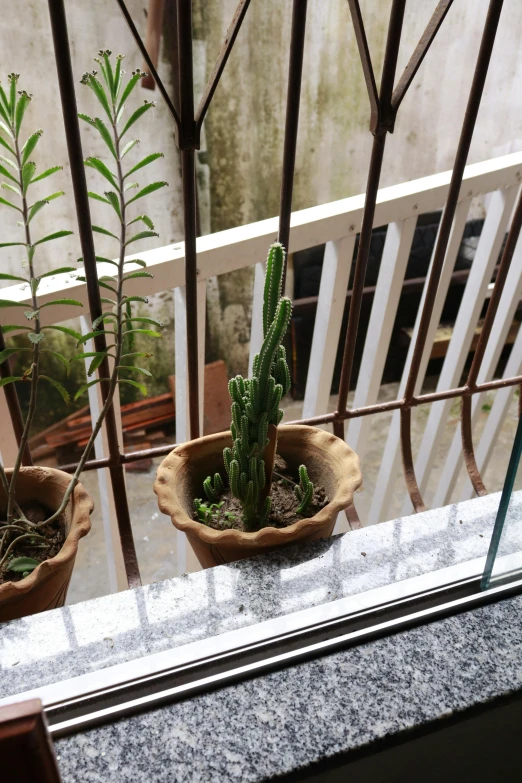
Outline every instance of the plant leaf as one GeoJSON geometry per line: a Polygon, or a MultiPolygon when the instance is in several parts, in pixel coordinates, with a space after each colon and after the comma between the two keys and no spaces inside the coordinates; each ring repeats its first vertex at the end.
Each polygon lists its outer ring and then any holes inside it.
{"type": "Polygon", "coordinates": [[[75,272],[77,268],[71,267],[60,267],[60,268],[47,272],[39,276],[39,279],[41,279],[52,276],[66,273],[75,272]]]}
{"type": "Polygon", "coordinates": [[[98,226],[92,225],[92,230],[98,233],[109,236],[117,240],[118,240],[118,237],[114,234],[106,229],[103,228],[98,226]]]}
{"type": "Polygon", "coordinates": [[[138,382],[131,379],[118,378],[118,383],[126,383],[135,387],[139,389],[143,395],[144,396],[146,397],[148,393],[146,387],[142,384],[138,382]]]}
{"type": "Polygon", "coordinates": [[[63,299],[52,300],[54,301],[44,303],[40,305],[40,308],[57,305],[67,305],[83,307],[82,303],[76,300],[67,298],[61,298],[63,299]]]}
{"type": "Polygon", "coordinates": [[[92,89],[110,120],[112,121],[112,117],[110,108],[105,91],[102,85],[96,78],[94,74],[90,74],[87,82],[88,86],[92,89]]]}
{"type": "Polygon", "coordinates": [[[120,157],[121,159],[136,145],[140,143],[139,139],[135,139],[135,140],[128,142],[123,148],[121,152],[120,157]]]}
{"type": "Polygon", "coordinates": [[[99,280],[98,282],[100,287],[104,288],[111,291],[113,293],[117,296],[118,294],[117,290],[112,286],[105,282],[106,281],[99,280]]]}
{"type": "Polygon", "coordinates": [[[88,194],[89,198],[100,201],[106,204],[110,204],[110,202],[104,197],[92,191],[88,191],[88,194]]]}
{"type": "Polygon", "coordinates": [[[22,557],[14,558],[10,561],[8,566],[8,570],[17,573],[32,572],[40,563],[34,559],[29,557],[24,556],[22,557]]]}
{"type": "Polygon", "coordinates": [[[31,182],[33,177],[36,170],[36,165],[33,161],[29,161],[23,165],[22,170],[22,193],[25,194],[29,185],[31,182]]]}
{"type": "Polygon", "coordinates": [[[119,136],[120,140],[135,122],[145,113],[156,105],[155,102],[146,101],[136,110],[135,110],[128,120],[119,136]]]}
{"type": "Polygon", "coordinates": [[[30,136],[25,143],[21,151],[21,155],[22,165],[26,163],[29,157],[35,148],[38,141],[43,133],[43,130],[38,130],[30,136]]]}
{"type": "Polygon", "coordinates": [[[93,358],[87,371],[87,376],[91,376],[99,367],[107,355],[107,352],[101,352],[93,358]]]}
{"type": "Polygon", "coordinates": [[[3,387],[13,382],[20,381],[24,380],[23,376],[7,376],[9,377],[0,378],[0,387],[3,387]]]}
{"type": "Polygon", "coordinates": [[[59,331],[72,337],[78,340],[82,340],[82,335],[78,332],[68,327],[57,325],[50,326],[46,326],[42,327],[43,330],[47,329],[51,329],[59,331]]]}
{"type": "Polygon", "coordinates": [[[7,280],[20,281],[25,283],[29,283],[28,279],[13,275],[5,273],[0,273],[0,280],[7,280]]]}
{"type": "Polygon", "coordinates": [[[110,151],[114,158],[117,160],[118,158],[112,137],[111,136],[109,131],[106,126],[100,118],[96,118],[94,122],[94,126],[99,132],[110,151]]]}
{"type": "Polygon", "coordinates": [[[145,323],[150,324],[156,326],[161,329],[165,326],[160,322],[152,318],[144,316],[134,316],[127,319],[128,321],[135,322],[145,323]]]}
{"type": "Polygon", "coordinates": [[[56,357],[66,368],[68,371],[69,369],[69,363],[68,361],[63,355],[56,351],[52,349],[45,349],[45,348],[41,350],[44,352],[49,353],[56,357]]]}
{"type": "Polygon", "coordinates": [[[122,77],[121,64],[122,58],[123,60],[123,55],[116,55],[116,64],[114,76],[114,87],[113,100],[116,101],[121,85],[122,77]]]}
{"type": "Polygon", "coordinates": [[[52,194],[44,199],[40,200],[36,202],[30,208],[28,216],[28,224],[36,214],[47,204],[51,201],[65,194],[63,191],[59,191],[52,194]]]}
{"type": "Polygon", "coordinates": [[[6,167],[0,164],[0,174],[1,174],[7,178],[14,182],[18,185],[19,184],[17,179],[13,176],[12,175],[6,167]]]}
{"type": "Polygon", "coordinates": [[[45,335],[42,333],[31,332],[27,334],[29,339],[35,346],[39,343],[44,339],[45,335]]]}
{"type": "Polygon", "coordinates": [[[113,208],[121,221],[120,203],[118,197],[116,193],[112,191],[108,191],[104,193],[109,203],[110,203],[113,208]]]}
{"type": "Polygon", "coordinates": [[[124,262],[125,265],[129,264],[133,264],[137,265],[141,267],[147,267],[147,263],[141,259],[132,259],[124,262]]]}
{"type": "Polygon", "coordinates": [[[151,353],[141,352],[131,352],[133,353],[128,353],[122,354],[121,359],[125,358],[142,357],[149,358],[153,355],[151,353]]]}
{"type": "Polygon", "coordinates": [[[67,390],[59,382],[47,375],[40,374],[39,379],[47,380],[52,385],[58,390],[66,404],[70,404],[70,396],[67,390]]]}
{"type": "Polygon", "coordinates": [[[11,202],[1,197],[0,198],[0,203],[10,207],[20,212],[22,212],[22,210],[17,206],[11,202]]]}
{"type": "MultiPolygon", "coordinates": [[[[139,232],[126,242],[124,246],[127,246],[133,242],[141,239],[153,237],[157,237],[160,235],[156,232],[147,230],[145,231],[139,232]]],[[[141,275],[144,276],[144,274],[141,275]]]]}
{"type": "Polygon", "coordinates": [[[148,165],[158,159],[164,157],[164,153],[154,153],[147,156],[126,173],[124,179],[125,179],[133,173],[142,168],[148,165]]]}
{"type": "Polygon", "coordinates": [[[16,154],[12,147],[4,140],[2,136],[0,136],[0,145],[7,149],[10,153],[14,155],[16,154]]]}
{"type": "Polygon", "coordinates": [[[81,336],[77,342],[77,347],[87,342],[89,339],[98,337],[99,336],[109,334],[116,334],[109,330],[95,330],[81,336]]]}
{"type": "Polygon", "coordinates": [[[49,241],[71,235],[74,233],[68,230],[62,230],[49,235],[41,239],[34,243],[33,244],[33,248],[40,244],[49,241]]]}
{"type": "Polygon", "coordinates": [[[28,331],[32,331],[32,328],[28,326],[23,326],[14,324],[12,325],[1,325],[0,328],[3,333],[6,334],[10,332],[21,330],[28,331]]]}
{"type": "Polygon", "coordinates": [[[15,172],[16,173],[18,173],[18,167],[15,161],[14,161],[7,157],[3,155],[0,155],[0,159],[2,160],[12,168],[15,172]]]}
{"type": "Polygon", "coordinates": [[[142,189],[131,199],[127,202],[127,206],[129,205],[138,199],[143,197],[163,187],[168,186],[168,182],[156,182],[148,185],[142,189]]]}
{"type": "Polygon", "coordinates": [[[109,318],[109,317],[117,320],[117,315],[113,312],[105,312],[93,321],[92,326],[94,330],[98,329],[99,325],[109,318]]]}
{"type": "Polygon", "coordinates": [[[83,113],[78,113],[78,117],[84,121],[91,125],[94,125],[95,121],[95,120],[88,115],[87,115],[83,113]]]}
{"type": "Polygon", "coordinates": [[[19,352],[19,351],[32,352],[32,348],[6,348],[0,352],[0,365],[4,362],[11,356],[19,352]]]}
{"type": "Polygon", "coordinates": [[[121,108],[135,87],[139,81],[145,74],[138,69],[132,73],[132,75],[124,89],[118,107],[118,113],[121,108]]]}
{"type": "Polygon", "coordinates": [[[12,191],[10,192],[14,192],[17,196],[21,197],[21,193],[18,187],[12,185],[8,183],[1,183],[0,186],[2,189],[6,189],[12,191]]]}
{"type": "Polygon", "coordinates": [[[75,355],[71,357],[70,362],[77,360],[84,360],[88,358],[99,356],[111,355],[108,350],[103,352],[95,352],[97,351],[89,352],[83,352],[75,355]]]}
{"type": "Polygon", "coordinates": [[[16,302],[16,301],[0,299],[0,308],[5,307],[14,307],[12,306],[26,307],[27,305],[21,302],[16,302]]]}
{"type": "Polygon", "coordinates": [[[30,95],[23,90],[16,106],[15,117],[15,128],[17,136],[19,134],[24,115],[28,105],[31,101],[30,95]]]}
{"type": "Polygon", "coordinates": [[[79,388],[74,397],[74,402],[82,395],[92,386],[104,380],[107,381],[111,380],[107,378],[103,379],[98,378],[88,383],[84,384],[79,388]]]}
{"type": "Polygon", "coordinates": [[[63,169],[63,166],[55,166],[48,169],[41,174],[31,180],[31,184],[40,181],[63,169]]]}
{"type": "Polygon", "coordinates": [[[139,183],[137,182],[128,182],[124,187],[124,193],[128,192],[131,189],[135,189],[139,188],[139,183]]]}
{"type": "Polygon", "coordinates": [[[157,338],[161,338],[162,337],[161,333],[152,330],[142,329],[134,329],[134,328],[125,332],[124,331],[124,336],[130,333],[139,334],[144,334],[153,337],[157,338]]]}
{"type": "Polygon", "coordinates": [[[140,215],[127,223],[127,226],[131,226],[130,225],[139,221],[142,221],[149,229],[154,230],[154,225],[152,220],[146,215],[140,215]]]}
{"type": "Polygon", "coordinates": [[[151,278],[155,277],[151,273],[143,271],[136,271],[125,275],[125,276],[122,281],[125,281],[129,279],[138,278],[151,278]]]}
{"type": "Polygon", "coordinates": [[[119,365],[117,369],[121,369],[125,370],[134,371],[141,373],[149,377],[153,377],[151,372],[149,370],[142,368],[140,368],[134,365],[119,365]]]}
{"type": "Polygon", "coordinates": [[[130,297],[126,297],[125,301],[128,302],[142,302],[146,304],[148,304],[149,300],[147,297],[135,296],[128,296],[130,297]]]}
{"type": "Polygon", "coordinates": [[[85,165],[95,169],[104,176],[115,189],[118,190],[118,186],[116,181],[115,176],[105,164],[104,162],[94,157],[90,157],[85,160],[85,165]]]}

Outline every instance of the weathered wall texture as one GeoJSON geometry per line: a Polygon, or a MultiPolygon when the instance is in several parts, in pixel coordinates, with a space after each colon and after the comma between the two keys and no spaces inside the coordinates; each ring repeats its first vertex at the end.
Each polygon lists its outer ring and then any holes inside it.
{"type": "MultiPolygon", "coordinates": [[[[206,147],[198,157],[203,229],[215,231],[277,214],[279,197],[291,5],[290,0],[253,0],[205,123],[206,147]]],[[[364,191],[371,141],[368,131],[368,103],[346,0],[309,0],[302,101],[294,200],[295,210],[364,191]]],[[[466,96],[470,85],[488,0],[457,0],[401,108],[395,134],[389,138],[382,175],[383,186],[451,168],[466,96]]],[[[24,4],[3,2],[0,20],[1,78],[12,70],[22,73],[22,83],[36,95],[26,124],[46,128],[37,162],[46,165],[62,161],[66,167],[54,184],[71,193],[46,1],[32,0],[24,4]]],[[[506,0],[469,162],[492,157],[494,148],[520,136],[520,86],[522,74],[522,6],[518,0],[506,0]]],[[[209,282],[209,358],[226,357],[230,372],[245,370],[248,351],[252,276],[249,270],[209,282]]],[[[67,0],[74,67],[78,80],[98,48],[108,46],[127,55],[127,69],[142,64],[115,2],[67,0]]],[[[140,182],[159,174],[172,184],[169,190],[153,199],[150,211],[161,235],[155,244],[165,244],[182,237],[178,157],[173,143],[172,122],[160,100],[155,113],[147,115],[140,129],[142,151],[161,149],[166,156],[161,166],[144,170],[140,182]]],[[[195,71],[198,93],[211,70],[236,6],[236,0],[194,0],[195,71]]],[[[361,4],[377,76],[380,72],[391,0],[362,0],[361,4]]],[[[411,0],[407,5],[399,70],[403,69],[435,5],[435,0],[411,0]]],[[[76,228],[71,196],[42,211],[38,228],[76,228]]],[[[78,237],[42,248],[41,258],[44,265],[58,254],[64,263],[79,256],[78,237]]],[[[172,367],[173,347],[169,338],[157,359],[160,384],[172,367]]],[[[146,0],[130,0],[128,5],[140,30],[144,30],[146,0]]],[[[172,314],[172,297],[166,293],[161,304],[162,316],[168,323],[172,314]]],[[[85,148],[92,152],[99,147],[93,131],[84,128],[85,148]]],[[[4,251],[0,259],[3,268],[14,269],[16,254],[4,251]]],[[[78,85],[79,104],[89,110],[93,97],[78,85]]],[[[0,209],[1,236],[11,235],[5,225],[11,216],[0,209]]],[[[170,66],[165,58],[159,68],[166,81],[170,82],[170,66]]],[[[112,252],[100,241],[99,251],[112,252]]],[[[152,95],[136,95],[136,102],[152,95]]]]}
{"type": "MultiPolygon", "coordinates": [[[[206,127],[210,181],[211,225],[213,231],[273,216],[278,210],[291,13],[291,3],[278,0],[253,0],[208,115],[206,127]]],[[[368,102],[346,0],[309,0],[301,111],[293,209],[299,209],[364,192],[371,143],[368,102]]],[[[395,132],[388,140],[381,181],[383,187],[451,168],[489,0],[460,0],[454,3],[425,62],[402,105],[395,132]]],[[[520,86],[522,79],[522,5],[516,0],[506,0],[469,160],[474,162],[492,157],[494,148],[520,136],[520,86]]],[[[222,354],[235,341],[234,369],[245,366],[249,344],[239,344],[234,335],[249,329],[251,274],[247,271],[219,281],[219,303],[223,317],[219,344],[222,354]]],[[[236,5],[236,0],[199,0],[195,36],[206,42],[207,74],[211,69],[236,5]]],[[[379,81],[391,0],[360,0],[376,74],[379,81]]],[[[436,5],[435,0],[411,0],[407,4],[398,74],[402,71],[436,5]]],[[[214,291],[214,309],[219,305],[214,291]]]]}

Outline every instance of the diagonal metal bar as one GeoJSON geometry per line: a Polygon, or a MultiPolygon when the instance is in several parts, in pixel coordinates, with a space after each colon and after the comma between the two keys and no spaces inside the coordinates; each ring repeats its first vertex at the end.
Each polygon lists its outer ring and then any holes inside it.
{"type": "MultiPolygon", "coordinates": [[[[64,122],[79,231],[80,240],[83,256],[90,311],[92,321],[100,316],[102,311],[86,179],[85,174],[72,66],[64,4],[64,0],[49,0],[49,9],[64,122]]],[[[119,449],[117,428],[114,407],[110,406],[105,421],[111,463],[110,472],[117,512],[118,527],[129,587],[138,587],[141,583],[133,537],[124,476],[124,470],[119,449]]],[[[94,339],[96,351],[107,351],[105,336],[103,332],[94,339]]],[[[100,377],[109,378],[110,372],[108,360],[106,356],[100,367],[100,377]]],[[[100,383],[103,400],[107,396],[107,383],[100,383]]]]}
{"type": "MultiPolygon", "coordinates": [[[[432,268],[427,285],[426,295],[420,321],[417,339],[414,349],[404,397],[407,405],[413,398],[424,351],[426,340],[450,235],[451,229],[457,206],[466,162],[468,156],[497,30],[503,4],[503,0],[490,0],[474,74],[460,136],[446,204],[440,226],[438,238],[434,253],[432,268]]],[[[411,449],[405,449],[402,443],[403,468],[409,494],[414,504],[418,502],[421,495],[416,478],[413,462],[406,459],[411,453],[411,449]]],[[[467,430],[465,425],[462,432],[466,435],[465,442],[468,447],[472,429],[467,430]]],[[[472,448],[465,454],[466,464],[472,460],[472,448]]],[[[475,470],[472,477],[476,478],[475,470]]]]}
{"type": "Polygon", "coordinates": [[[159,76],[145,45],[139,33],[125,4],[124,0],[116,0],[138,47],[157,86],[159,91],[163,98],[179,130],[180,124],[180,119],[175,107],[160,77],[159,76]]]}
{"type": "Polygon", "coordinates": [[[395,115],[410,85],[421,65],[435,37],[454,0],[440,0],[422,35],[393,92],[392,99],[392,110],[395,115]]]}
{"type": "MultiPolygon", "coordinates": [[[[339,388],[337,409],[338,413],[345,413],[350,384],[365,278],[369,255],[372,229],[387,132],[386,126],[380,126],[378,132],[374,134],[370,165],[367,183],[365,203],[354,276],[339,388]]],[[[382,74],[380,96],[381,113],[388,116],[398,55],[405,8],[405,0],[394,0],[391,11],[382,74]]],[[[334,425],[334,433],[340,437],[344,437],[344,429],[340,416],[334,425]]]]}
{"type": "Polygon", "coordinates": [[[195,120],[198,130],[200,129],[224,69],[249,6],[251,0],[240,0],[226,34],[225,39],[217,59],[211,75],[208,81],[196,112],[195,120]]]}
{"type": "MultiPolygon", "coordinates": [[[[286,112],[280,202],[278,240],[284,247],[288,255],[289,245],[291,212],[295,166],[301,90],[307,6],[307,0],[293,0],[292,21],[290,46],[286,112]]],[[[284,279],[286,276],[286,262],[285,264],[284,279]]],[[[285,281],[283,278],[283,291],[285,281]]]]}
{"type": "Polygon", "coordinates": [[[379,123],[379,98],[365,30],[359,3],[359,0],[348,0],[349,7],[352,19],[356,40],[358,47],[364,76],[368,92],[371,112],[370,121],[370,129],[372,133],[376,131],[379,123]]]}
{"type": "MultiPolygon", "coordinates": [[[[164,14],[164,0],[149,0],[145,41],[145,46],[155,68],[157,67],[158,60],[161,41],[162,26],[164,14]]],[[[141,85],[143,89],[155,90],[155,82],[152,73],[149,73],[141,79],[141,85]]]]}

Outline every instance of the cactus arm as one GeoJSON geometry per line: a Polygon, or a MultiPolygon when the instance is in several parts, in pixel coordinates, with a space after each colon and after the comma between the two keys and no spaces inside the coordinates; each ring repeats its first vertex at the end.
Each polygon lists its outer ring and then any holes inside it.
{"type": "Polygon", "coordinates": [[[282,281],[285,257],[285,252],[283,246],[279,243],[274,243],[270,248],[267,261],[264,291],[263,316],[263,336],[266,337],[275,315],[278,303],[281,297],[282,281]]]}

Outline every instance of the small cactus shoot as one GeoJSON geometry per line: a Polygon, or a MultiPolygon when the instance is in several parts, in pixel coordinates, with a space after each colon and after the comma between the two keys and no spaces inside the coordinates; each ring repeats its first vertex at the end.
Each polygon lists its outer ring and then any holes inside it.
{"type": "MultiPolygon", "coordinates": [[[[284,348],[282,343],[290,321],[292,308],[291,299],[282,296],[282,284],[285,256],[284,248],[279,242],[270,247],[268,255],[264,291],[263,314],[263,342],[260,352],[254,357],[252,379],[245,379],[239,374],[228,383],[231,400],[231,429],[233,445],[224,449],[224,463],[231,492],[242,504],[244,530],[251,532],[259,529],[267,524],[271,508],[270,492],[274,460],[277,443],[277,428],[283,417],[283,412],[279,407],[282,398],[290,389],[291,381],[284,348]]],[[[297,513],[303,514],[313,497],[313,487],[304,465],[299,468],[300,485],[295,489],[298,502],[297,513]]],[[[224,492],[224,481],[217,472],[213,478],[209,476],[204,482],[203,487],[209,502],[216,503],[224,492]]]]}

